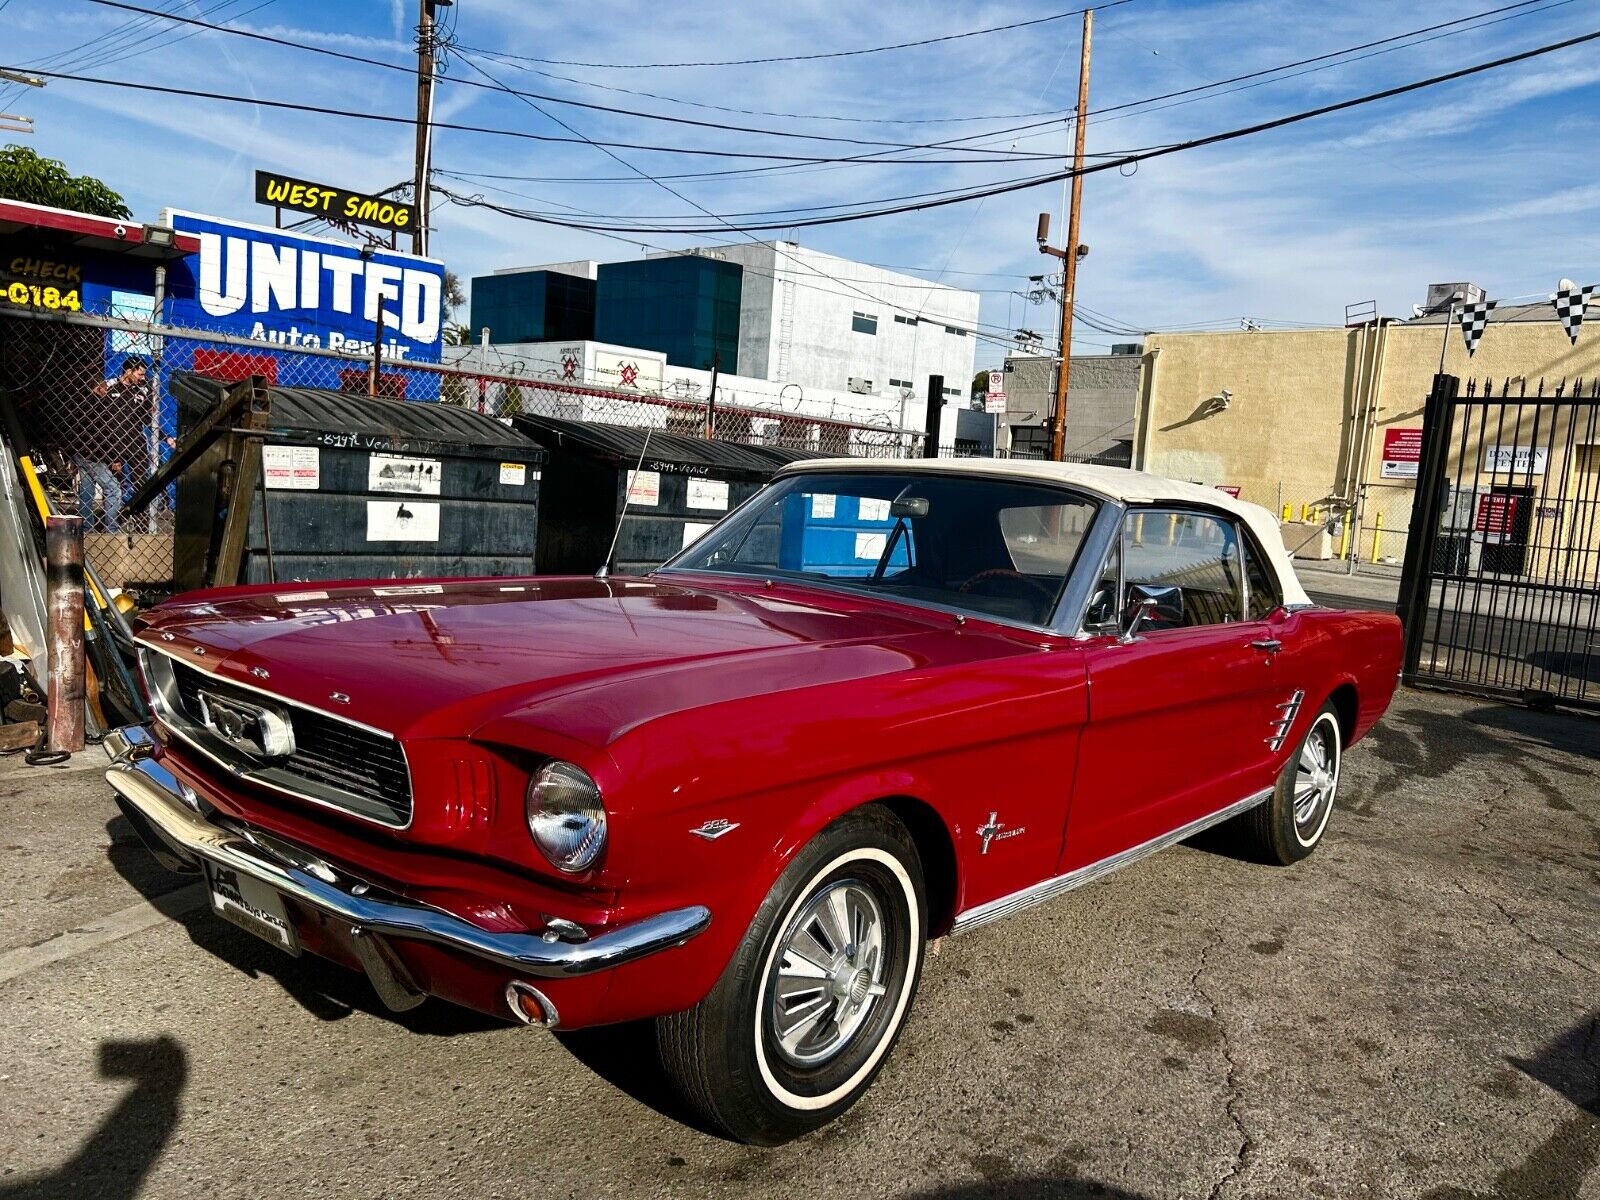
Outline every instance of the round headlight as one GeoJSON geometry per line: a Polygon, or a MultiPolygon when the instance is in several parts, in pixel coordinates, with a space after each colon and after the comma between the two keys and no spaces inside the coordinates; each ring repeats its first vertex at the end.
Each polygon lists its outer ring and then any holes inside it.
{"type": "Polygon", "coordinates": [[[538,771],[530,783],[526,797],[526,820],[534,841],[546,858],[560,870],[572,873],[582,872],[591,866],[603,850],[606,840],[606,814],[598,788],[586,772],[571,763],[553,760],[538,771]]]}

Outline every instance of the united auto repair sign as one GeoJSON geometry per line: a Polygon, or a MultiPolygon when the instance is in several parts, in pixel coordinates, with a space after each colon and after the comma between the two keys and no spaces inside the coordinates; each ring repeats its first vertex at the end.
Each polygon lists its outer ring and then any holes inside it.
{"type": "Polygon", "coordinates": [[[331,220],[359,224],[397,232],[411,232],[415,227],[415,211],[413,205],[258,170],[255,175],[256,201],[261,204],[303,212],[331,220]]]}
{"type": "Polygon", "coordinates": [[[169,209],[167,220],[176,230],[197,236],[201,250],[168,267],[168,319],[175,325],[232,334],[284,349],[322,349],[369,357],[381,310],[384,339],[383,358],[392,363],[409,361],[438,362],[441,353],[443,266],[438,261],[378,248],[363,258],[361,248],[349,241],[321,238],[169,209]]]}

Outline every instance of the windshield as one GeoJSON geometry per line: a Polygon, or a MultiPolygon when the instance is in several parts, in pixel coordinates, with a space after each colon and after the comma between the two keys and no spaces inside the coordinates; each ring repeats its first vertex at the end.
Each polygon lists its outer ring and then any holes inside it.
{"type": "Polygon", "coordinates": [[[1097,506],[1087,498],[1044,485],[912,470],[800,474],[777,481],[662,569],[763,575],[814,580],[1032,625],[1048,625],[1097,506]]]}

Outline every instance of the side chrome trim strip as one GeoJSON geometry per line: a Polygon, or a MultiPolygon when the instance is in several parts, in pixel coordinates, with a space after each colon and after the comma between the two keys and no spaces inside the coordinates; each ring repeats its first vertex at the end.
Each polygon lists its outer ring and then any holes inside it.
{"type": "Polygon", "coordinates": [[[1271,797],[1273,789],[1269,788],[1155,838],[1104,859],[969,909],[958,915],[952,926],[951,934],[964,932],[1045,902],[1093,881],[1252,808],[1271,797]]]}

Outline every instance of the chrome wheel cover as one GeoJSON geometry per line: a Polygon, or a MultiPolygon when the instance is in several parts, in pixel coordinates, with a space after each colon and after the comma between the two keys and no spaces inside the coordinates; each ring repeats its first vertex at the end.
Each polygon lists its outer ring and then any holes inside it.
{"type": "Polygon", "coordinates": [[[1293,796],[1295,827],[1301,841],[1307,844],[1316,837],[1325,821],[1337,788],[1339,769],[1339,751],[1333,722],[1324,717],[1316,722],[1303,743],[1296,766],[1293,796]]]}
{"type": "Polygon", "coordinates": [[[782,934],[777,969],[765,1010],[772,1046],[791,1065],[810,1068],[823,1064],[843,1051],[865,1024],[879,998],[884,995],[887,968],[886,923],[878,901],[867,886],[852,878],[830,882],[806,902],[782,934]]]}

